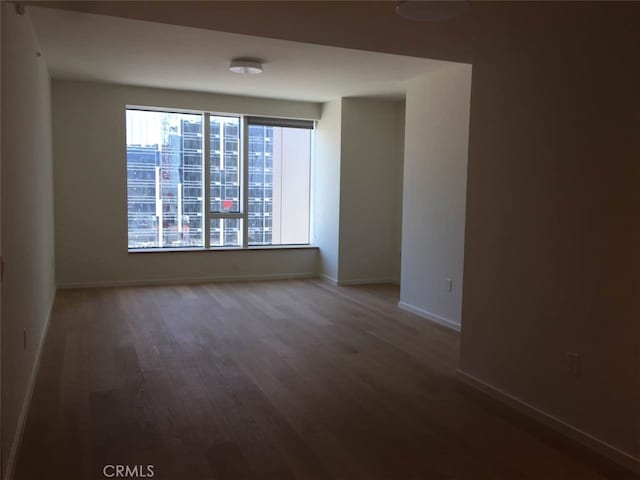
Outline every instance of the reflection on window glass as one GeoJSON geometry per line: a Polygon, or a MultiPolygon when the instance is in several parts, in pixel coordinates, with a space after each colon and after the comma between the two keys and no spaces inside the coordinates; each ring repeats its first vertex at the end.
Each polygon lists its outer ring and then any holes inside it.
{"type": "Polygon", "coordinates": [[[145,248],[178,248],[203,246],[203,117],[198,114],[184,114],[128,109],[126,113],[127,143],[128,245],[130,249],[145,248]]]}
{"type": "Polygon", "coordinates": [[[311,129],[255,125],[250,124],[248,129],[249,133],[248,172],[248,245],[259,245],[309,244],[309,190],[311,146],[311,129]]]}

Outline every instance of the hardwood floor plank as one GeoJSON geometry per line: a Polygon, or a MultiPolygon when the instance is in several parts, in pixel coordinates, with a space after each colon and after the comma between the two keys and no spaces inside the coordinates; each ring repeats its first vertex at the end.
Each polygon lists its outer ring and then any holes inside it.
{"type": "Polygon", "coordinates": [[[16,470],[16,480],[38,480],[46,478],[98,479],[105,465],[154,466],[154,478],[173,480],[300,479],[427,480],[628,480],[634,476],[459,384],[454,377],[460,344],[457,334],[397,308],[398,287],[389,285],[339,287],[320,280],[278,281],[60,291],[57,295],[16,470]]]}

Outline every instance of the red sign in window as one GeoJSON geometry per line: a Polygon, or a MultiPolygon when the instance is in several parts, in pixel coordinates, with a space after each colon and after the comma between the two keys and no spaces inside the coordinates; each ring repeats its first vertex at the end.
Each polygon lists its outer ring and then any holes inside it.
{"type": "Polygon", "coordinates": [[[223,203],[223,209],[225,210],[229,210],[231,209],[233,205],[233,201],[231,200],[223,200],[222,205],[223,203]]]}

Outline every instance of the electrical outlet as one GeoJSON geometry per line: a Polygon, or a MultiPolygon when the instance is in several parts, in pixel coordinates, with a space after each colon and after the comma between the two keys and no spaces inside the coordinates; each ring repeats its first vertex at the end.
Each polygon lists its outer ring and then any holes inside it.
{"type": "Polygon", "coordinates": [[[447,278],[446,280],[447,290],[450,294],[453,290],[453,282],[451,278],[447,278]]]}
{"type": "Polygon", "coordinates": [[[569,375],[576,377],[580,376],[581,370],[581,359],[579,353],[573,352],[567,352],[566,356],[567,358],[567,367],[569,375]]]}

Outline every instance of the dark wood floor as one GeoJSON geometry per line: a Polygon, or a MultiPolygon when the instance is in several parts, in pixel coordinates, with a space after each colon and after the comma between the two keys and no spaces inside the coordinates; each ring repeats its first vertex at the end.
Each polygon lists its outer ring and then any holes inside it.
{"type": "Polygon", "coordinates": [[[486,480],[620,479],[633,477],[529,421],[462,387],[454,378],[459,348],[457,335],[396,308],[398,292],[394,286],[336,287],[317,280],[60,291],[57,297],[17,466],[16,479],[100,479],[104,465],[153,465],[156,479],[429,479],[486,480]]]}

